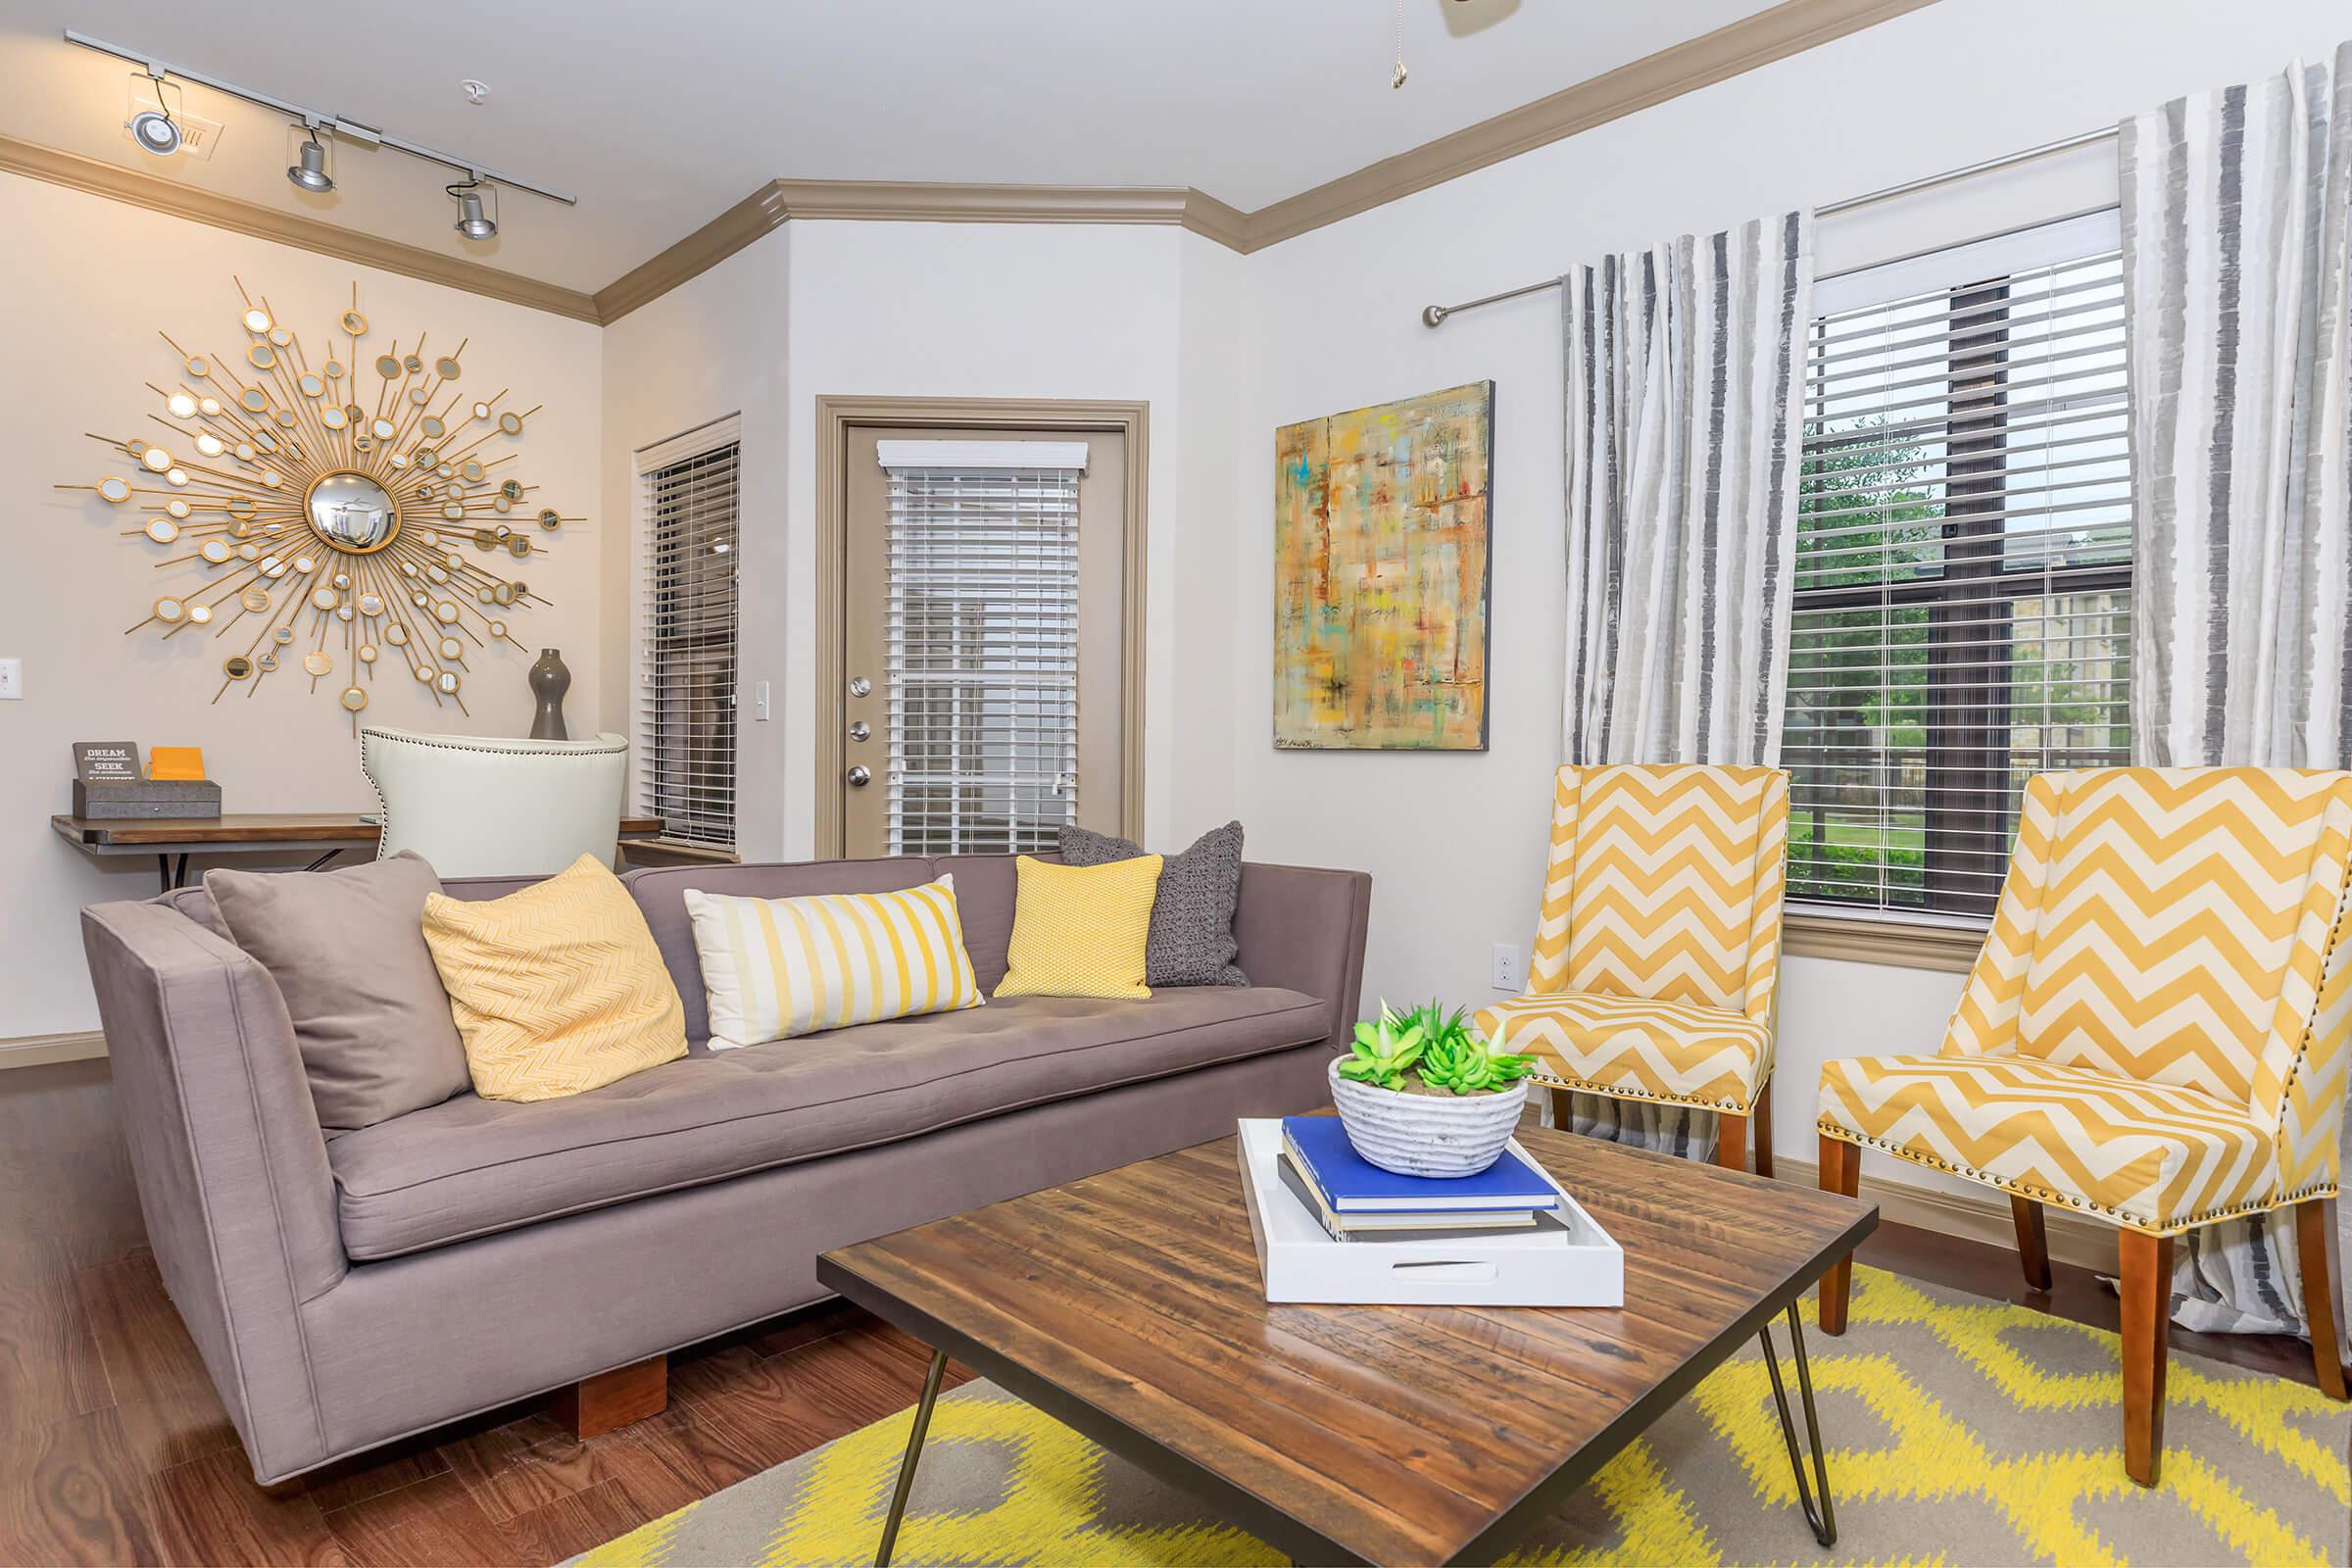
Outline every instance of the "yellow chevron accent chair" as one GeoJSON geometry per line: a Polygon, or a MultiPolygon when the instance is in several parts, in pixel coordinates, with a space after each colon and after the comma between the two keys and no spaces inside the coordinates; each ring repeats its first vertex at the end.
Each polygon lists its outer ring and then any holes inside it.
{"type": "Polygon", "coordinates": [[[1762,766],[1609,764],[1558,768],[1546,878],[1525,995],[1479,1011],[1474,1023],[1496,1048],[1537,1056],[1536,1080],[1553,1088],[1556,1105],[1568,1091],[1689,1106],[1717,1113],[1719,1163],[1743,1169],[1752,1125],[1757,1173],[1771,1175],[1770,1090],[1787,842],[1788,774],[1762,766]]]}
{"type": "MultiPolygon", "coordinates": [[[[2175,1236],[2197,1225],[2292,1205],[2319,1384],[2336,1399],[2348,1396],[2335,1219],[2352,1011],[2352,773],[2273,769],[2128,767],[2042,774],[2028,783],[2013,856],[1985,943],[1937,1055],[1838,1059],[1824,1064],[1819,1100],[1820,1185],[1853,1195],[1862,1147],[1987,1184],[2009,1194],[2029,1285],[2050,1288],[2042,1205],[2057,1204],[2120,1226],[2126,1471],[2144,1486],[2157,1484],[2175,1236]]],[[[1820,1323],[1832,1335],[1844,1328],[1850,1261],[1824,1276],[1820,1323]]]]}

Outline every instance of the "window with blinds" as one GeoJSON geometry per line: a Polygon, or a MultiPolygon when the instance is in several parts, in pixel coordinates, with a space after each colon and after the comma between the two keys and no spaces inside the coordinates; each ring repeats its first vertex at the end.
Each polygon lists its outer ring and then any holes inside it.
{"type": "Polygon", "coordinates": [[[1084,462],[1083,445],[1055,445],[1067,466],[998,466],[953,461],[954,443],[907,443],[929,451],[926,464],[894,463],[884,443],[888,492],[885,645],[888,739],[887,843],[891,854],[1032,853],[1055,849],[1060,827],[1076,819],[1078,764],[1078,488],[1084,462]]]}
{"type": "Polygon", "coordinates": [[[645,812],[662,818],[666,840],[731,850],[735,843],[736,707],[739,596],[737,560],[739,442],[729,439],[681,456],[662,450],[641,467],[645,541],[638,730],[641,800],[645,812]]]}
{"type": "Polygon", "coordinates": [[[1817,289],[1805,393],[1798,538],[1784,762],[1791,771],[1789,896],[1845,906],[1978,918],[1989,915],[2004,874],[2025,780],[2034,771],[2128,762],[2132,562],[2120,238],[2116,216],[2107,212],[1824,281],[1817,289]]]}

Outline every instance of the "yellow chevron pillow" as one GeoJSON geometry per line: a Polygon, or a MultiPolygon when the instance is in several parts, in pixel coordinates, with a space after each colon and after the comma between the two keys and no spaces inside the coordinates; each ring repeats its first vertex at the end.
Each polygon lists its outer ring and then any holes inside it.
{"type": "Polygon", "coordinates": [[[423,934],[450,999],[476,1095],[496,1101],[539,1101],[581,1093],[687,1054],[682,1004],[639,907],[612,872],[593,856],[584,855],[564,872],[502,899],[472,902],[432,893],[423,906],[423,934]]]}
{"type": "Polygon", "coordinates": [[[1045,996],[1143,999],[1152,995],[1146,983],[1146,947],[1163,858],[1153,854],[1097,866],[1079,867],[1050,863],[1023,856],[1016,860],[1016,902],[1008,954],[1008,970],[995,997],[1045,996]]]}
{"type": "Polygon", "coordinates": [[[688,891],[684,894],[707,990],[713,1051],[764,1043],[861,1023],[983,1004],[973,967],[963,945],[952,875],[898,892],[763,899],[688,891]]]}

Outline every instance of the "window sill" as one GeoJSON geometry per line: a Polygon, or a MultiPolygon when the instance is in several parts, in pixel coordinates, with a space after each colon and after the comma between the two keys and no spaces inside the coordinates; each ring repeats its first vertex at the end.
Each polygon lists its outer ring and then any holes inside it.
{"type": "Polygon", "coordinates": [[[1985,929],[1978,925],[1885,917],[1877,914],[1837,912],[1818,906],[1790,905],[1784,917],[1784,952],[1788,955],[1964,974],[1972,968],[1984,942],[1985,929]]]}
{"type": "Polygon", "coordinates": [[[705,845],[660,839],[622,841],[620,848],[623,859],[635,867],[739,863],[739,856],[732,851],[705,845]]]}

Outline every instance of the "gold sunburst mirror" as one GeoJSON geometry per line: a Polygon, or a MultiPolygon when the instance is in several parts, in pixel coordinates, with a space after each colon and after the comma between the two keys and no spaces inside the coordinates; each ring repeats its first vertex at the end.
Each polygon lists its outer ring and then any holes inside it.
{"type": "Polygon", "coordinates": [[[92,435],[119,455],[120,470],[75,488],[139,516],[122,532],[147,549],[157,569],[194,571],[200,581],[163,593],[128,633],[154,629],[166,640],[201,626],[220,645],[214,702],[241,685],[250,696],[281,668],[328,692],[356,726],[379,674],[462,710],[472,656],[498,643],[523,650],[507,617],[546,600],[498,568],[523,564],[575,518],[534,502],[535,539],[502,520],[536,488],[509,470],[535,408],[514,409],[510,392],[459,391],[467,343],[427,356],[427,336],[362,346],[372,330],[357,297],[334,318],[316,360],[300,334],[240,283],[242,353],[193,352],[165,335],[179,372],[173,385],[148,384],[160,403],[148,416],[166,434],[92,435]]]}

